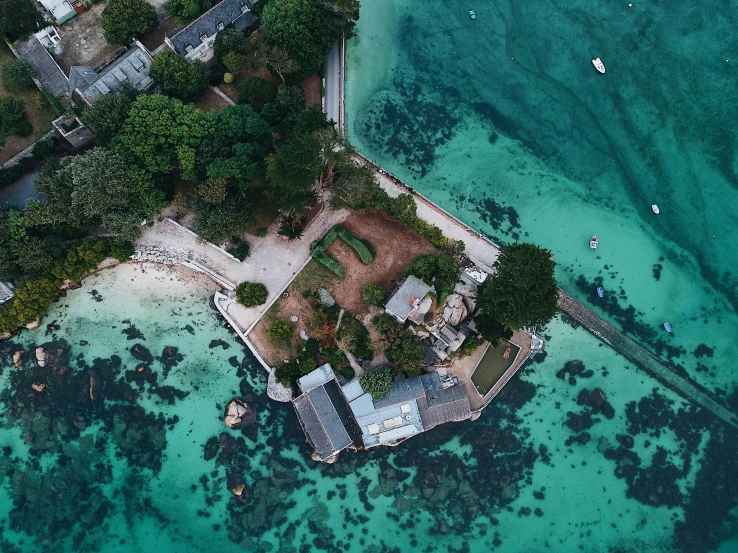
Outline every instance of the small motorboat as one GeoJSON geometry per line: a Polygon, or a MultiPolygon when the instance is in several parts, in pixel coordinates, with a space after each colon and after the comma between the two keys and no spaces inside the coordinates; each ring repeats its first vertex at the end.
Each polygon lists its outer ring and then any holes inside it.
{"type": "Polygon", "coordinates": [[[659,214],[660,212],[660,210],[657,204],[653,204],[651,207],[652,210],[654,214],[659,214]]]}
{"type": "Polygon", "coordinates": [[[604,298],[604,291],[603,287],[597,287],[597,293],[598,297],[603,298],[604,298]]]}
{"type": "Polygon", "coordinates": [[[591,239],[590,242],[590,250],[597,250],[598,244],[598,234],[594,234],[591,239]]]}
{"type": "Polygon", "coordinates": [[[468,12],[471,19],[474,20],[476,19],[476,15],[474,11],[473,10],[469,10],[469,12],[468,12]]]}
{"type": "Polygon", "coordinates": [[[596,70],[601,74],[605,74],[606,70],[604,65],[600,58],[598,57],[592,59],[592,63],[596,70]]]}
{"type": "Polygon", "coordinates": [[[663,326],[668,333],[671,333],[672,331],[672,327],[669,322],[665,322],[663,325],[663,326]]]}

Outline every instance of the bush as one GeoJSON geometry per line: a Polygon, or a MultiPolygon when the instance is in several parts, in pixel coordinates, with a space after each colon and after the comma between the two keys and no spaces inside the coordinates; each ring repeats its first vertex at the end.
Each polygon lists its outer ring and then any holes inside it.
{"type": "Polygon", "coordinates": [[[3,83],[8,84],[20,89],[31,89],[35,87],[33,80],[35,72],[31,65],[23,59],[18,58],[3,64],[0,73],[2,77],[3,83]]]}
{"type": "Polygon", "coordinates": [[[169,0],[164,7],[165,13],[172,16],[178,25],[182,25],[187,23],[198,17],[209,9],[211,5],[210,0],[169,0]]]}
{"type": "Polygon", "coordinates": [[[289,320],[285,319],[277,319],[267,331],[267,334],[275,341],[281,342],[286,341],[292,336],[293,330],[292,326],[289,320]]]}
{"type": "Polygon", "coordinates": [[[32,154],[33,158],[43,160],[49,158],[53,153],[55,149],[56,145],[56,141],[53,137],[45,139],[42,139],[36,142],[33,147],[32,154]]]}
{"type": "Polygon", "coordinates": [[[345,379],[350,381],[350,380],[354,378],[355,374],[353,367],[352,368],[350,364],[340,369],[340,373],[345,379]]]}
{"type": "Polygon", "coordinates": [[[268,296],[268,292],[265,286],[261,283],[243,282],[236,287],[236,295],[238,303],[247,307],[251,307],[265,303],[268,296]]]}
{"type": "Polygon", "coordinates": [[[244,261],[248,256],[250,252],[250,247],[247,242],[243,242],[233,251],[233,256],[240,261],[244,261]]]}
{"type": "Polygon", "coordinates": [[[23,117],[16,122],[13,128],[14,134],[23,137],[30,136],[33,131],[33,127],[30,121],[25,117],[23,117]]]}
{"type": "Polygon", "coordinates": [[[420,373],[420,368],[425,360],[425,351],[421,342],[415,336],[408,336],[402,340],[395,341],[385,352],[388,360],[404,370],[408,375],[412,376],[420,373]]]}
{"type": "Polygon", "coordinates": [[[233,28],[227,28],[217,33],[214,45],[214,55],[219,61],[223,62],[226,55],[230,52],[234,52],[240,54],[247,54],[249,47],[249,43],[244,33],[233,28]]]}
{"type": "Polygon", "coordinates": [[[247,61],[245,55],[232,51],[225,54],[221,60],[224,66],[234,75],[239,75],[246,69],[246,65],[247,61]]]}
{"type": "Polygon", "coordinates": [[[344,278],[346,275],[346,271],[344,267],[337,261],[323,252],[313,252],[312,256],[315,260],[319,262],[325,266],[340,278],[344,278]]]}
{"type": "Polygon", "coordinates": [[[209,81],[209,71],[207,66],[199,61],[190,61],[186,57],[178,55],[171,50],[167,49],[156,55],[150,69],[150,76],[161,83],[162,88],[166,94],[185,100],[189,99],[201,93],[207,88],[209,81]]]}
{"type": "Polygon", "coordinates": [[[296,113],[300,112],[306,108],[306,100],[304,91],[299,86],[287,86],[283,84],[278,88],[275,99],[275,102],[279,110],[283,117],[291,113],[296,113]]]}
{"type": "Polygon", "coordinates": [[[386,292],[379,286],[372,283],[368,283],[363,288],[363,297],[367,306],[375,306],[380,307],[384,306],[386,299],[386,292]]]}
{"type": "Polygon", "coordinates": [[[293,213],[291,213],[282,217],[277,234],[286,237],[290,240],[296,239],[300,239],[303,235],[305,224],[307,220],[306,216],[299,217],[293,213]]]}
{"type": "Polygon", "coordinates": [[[267,81],[257,76],[252,76],[240,84],[237,88],[239,103],[249,104],[253,107],[255,111],[259,112],[264,105],[275,99],[276,95],[276,91],[272,85],[267,81]]]}
{"type": "Polygon", "coordinates": [[[296,361],[292,360],[288,362],[278,366],[275,371],[275,377],[277,381],[284,386],[289,387],[293,386],[302,375],[300,368],[296,361]]]}
{"type": "Polygon", "coordinates": [[[371,394],[373,400],[377,402],[390,394],[392,387],[392,380],[390,367],[386,366],[380,366],[364,373],[360,378],[361,387],[367,392],[371,394]]]}
{"type": "Polygon", "coordinates": [[[16,127],[18,122],[25,118],[26,110],[26,103],[23,99],[11,96],[5,96],[0,98],[0,147],[6,137],[16,132],[16,127]]]}
{"type": "Polygon", "coordinates": [[[479,347],[483,343],[476,334],[472,334],[467,337],[462,346],[461,351],[464,356],[468,356],[473,354],[479,347]]]}
{"type": "Polygon", "coordinates": [[[113,257],[122,262],[128,261],[134,250],[132,243],[111,238],[93,237],[80,241],[69,248],[65,259],[52,268],[51,273],[59,279],[77,282],[81,280],[84,274],[94,270],[107,257],[113,257]]]}
{"type": "Polygon", "coordinates": [[[202,200],[197,201],[195,205],[195,215],[192,222],[194,232],[204,240],[218,245],[233,236],[241,236],[248,228],[251,221],[251,214],[247,205],[245,205],[242,198],[234,196],[219,204],[211,204],[202,200]]]}
{"type": "Polygon", "coordinates": [[[218,205],[224,202],[226,198],[227,188],[227,180],[222,177],[211,177],[202,182],[198,189],[199,196],[206,202],[211,204],[218,205]]]}
{"type": "Polygon", "coordinates": [[[20,326],[34,321],[42,316],[59,295],[61,282],[57,279],[45,277],[46,278],[31,279],[20,282],[15,289],[15,297],[11,300],[0,306],[0,332],[13,332],[20,326]]]}
{"type": "Polygon", "coordinates": [[[232,73],[228,73],[228,72],[224,74],[223,78],[223,82],[226,84],[230,84],[232,83],[234,79],[234,75],[232,73]]]}
{"type": "Polygon", "coordinates": [[[144,0],[108,0],[102,13],[100,22],[106,41],[110,43],[126,45],[130,44],[133,39],[141,36],[154,27],[158,25],[159,20],[154,7],[144,0]]]}
{"type": "Polygon", "coordinates": [[[32,163],[32,158],[22,158],[17,164],[6,167],[0,167],[0,188],[8,185],[16,181],[24,174],[31,169],[32,163]]]}

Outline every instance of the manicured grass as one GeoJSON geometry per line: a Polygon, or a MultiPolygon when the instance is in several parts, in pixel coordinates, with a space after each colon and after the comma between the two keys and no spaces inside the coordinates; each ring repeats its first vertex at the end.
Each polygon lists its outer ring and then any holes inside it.
{"type": "MultiPolygon", "coordinates": [[[[27,137],[11,136],[6,139],[5,145],[0,152],[0,163],[4,163],[25,149],[52,129],[51,122],[57,117],[48,101],[37,88],[19,90],[3,83],[0,76],[0,96],[6,96],[10,95],[24,99],[26,103],[26,114],[33,127],[33,133],[27,137]],[[41,95],[42,100],[37,108],[36,101],[37,95],[41,95]]],[[[4,41],[0,46],[0,66],[16,58],[4,41]]]]}

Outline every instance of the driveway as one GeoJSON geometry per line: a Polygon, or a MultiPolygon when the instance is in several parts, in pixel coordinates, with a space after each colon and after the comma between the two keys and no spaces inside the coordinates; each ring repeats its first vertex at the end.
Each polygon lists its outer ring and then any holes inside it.
{"type": "Polygon", "coordinates": [[[340,45],[340,41],[337,41],[326,58],[325,95],[325,99],[324,110],[328,119],[338,123],[340,129],[344,123],[340,119],[340,104],[342,100],[343,68],[341,64],[340,45]]]}

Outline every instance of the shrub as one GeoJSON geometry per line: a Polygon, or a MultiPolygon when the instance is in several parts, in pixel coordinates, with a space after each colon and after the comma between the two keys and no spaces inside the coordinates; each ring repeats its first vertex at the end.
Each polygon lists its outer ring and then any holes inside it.
{"type": "Polygon", "coordinates": [[[192,222],[194,232],[204,240],[217,244],[222,243],[233,236],[241,236],[248,228],[251,221],[251,214],[248,206],[244,204],[243,199],[236,195],[217,205],[200,200],[195,203],[195,215],[192,222]]]}
{"type": "Polygon", "coordinates": [[[111,238],[93,237],[80,241],[69,248],[65,259],[52,268],[51,272],[56,277],[62,280],[68,280],[76,282],[82,279],[84,274],[95,269],[106,257],[111,256],[122,262],[128,261],[134,250],[132,243],[111,238]]]}
{"type": "Polygon", "coordinates": [[[25,117],[26,109],[26,103],[23,99],[10,96],[5,96],[0,98],[0,146],[2,146],[2,142],[4,138],[16,132],[16,124],[25,117]]]}
{"type": "Polygon", "coordinates": [[[275,99],[276,95],[276,91],[272,85],[267,81],[257,76],[252,76],[241,83],[237,88],[239,103],[250,104],[257,112],[261,110],[264,105],[275,99]]]}
{"type": "Polygon", "coordinates": [[[462,346],[461,351],[463,355],[468,356],[473,354],[478,348],[482,342],[476,334],[472,334],[467,337],[462,346]]]}
{"type": "Polygon", "coordinates": [[[401,335],[405,332],[402,326],[395,318],[388,314],[384,313],[384,314],[377,315],[372,319],[372,323],[377,330],[381,334],[386,337],[392,338],[397,335],[401,335]]]}
{"type": "Polygon", "coordinates": [[[350,380],[354,378],[355,374],[353,367],[349,364],[341,369],[340,373],[346,380],[350,380]]]}
{"type": "Polygon", "coordinates": [[[241,282],[236,289],[237,302],[246,307],[251,307],[265,303],[269,293],[263,283],[241,282]]]}
{"type": "Polygon", "coordinates": [[[282,217],[277,234],[286,237],[290,240],[301,238],[303,234],[305,225],[307,219],[306,216],[299,217],[293,213],[291,213],[282,217]]]}
{"type": "Polygon", "coordinates": [[[237,75],[241,73],[245,70],[246,66],[246,56],[235,51],[231,51],[226,53],[221,60],[223,64],[233,75],[237,75]]]}
{"type": "Polygon", "coordinates": [[[53,137],[45,139],[42,139],[36,142],[33,147],[32,154],[34,158],[43,160],[49,158],[52,154],[56,146],[56,141],[53,137]]]}
{"type": "Polygon", "coordinates": [[[20,89],[31,89],[35,86],[33,79],[35,72],[31,65],[23,59],[18,58],[3,64],[0,73],[5,84],[9,84],[20,89]]]}
{"type": "Polygon", "coordinates": [[[385,352],[388,360],[402,369],[411,376],[420,373],[420,366],[425,362],[425,351],[421,342],[416,338],[412,336],[408,336],[405,338],[394,342],[385,352]]]}
{"type": "Polygon", "coordinates": [[[289,387],[295,384],[302,374],[301,373],[300,367],[296,361],[292,360],[290,362],[284,363],[276,368],[275,373],[275,377],[277,381],[284,386],[289,387]]]}
{"type": "Polygon", "coordinates": [[[344,267],[337,261],[323,252],[313,252],[312,256],[315,260],[319,262],[325,266],[340,278],[344,278],[346,275],[346,271],[344,267]]]}
{"type": "Polygon", "coordinates": [[[247,54],[249,47],[249,43],[244,33],[233,28],[227,28],[217,33],[214,45],[214,56],[223,63],[226,55],[230,52],[234,52],[240,54],[247,54]]]}
{"type": "Polygon", "coordinates": [[[278,88],[275,99],[276,104],[281,114],[284,116],[291,113],[296,113],[305,109],[306,105],[306,100],[304,91],[299,86],[287,86],[283,84],[278,88]]]}
{"type": "Polygon", "coordinates": [[[268,335],[275,341],[281,342],[286,341],[292,336],[293,330],[292,326],[289,320],[285,319],[277,319],[267,331],[268,335]]]}
{"type": "Polygon", "coordinates": [[[240,261],[244,261],[248,256],[250,252],[250,247],[247,242],[243,242],[233,251],[233,256],[240,261]]]}
{"type": "Polygon", "coordinates": [[[365,303],[369,306],[375,306],[380,307],[384,305],[386,300],[386,292],[379,286],[372,283],[368,283],[363,288],[363,296],[365,303]]]}
{"type": "Polygon", "coordinates": [[[196,18],[206,11],[210,8],[210,0],[169,0],[164,7],[165,13],[172,16],[178,25],[182,25],[196,18]]]}
{"type": "Polygon", "coordinates": [[[110,43],[126,45],[130,44],[133,39],[139,37],[158,24],[158,17],[154,7],[144,0],[108,0],[102,13],[100,22],[106,41],[110,43]]]}
{"type": "Polygon", "coordinates": [[[0,187],[8,185],[16,181],[25,173],[31,169],[32,163],[32,158],[22,158],[17,164],[6,167],[0,167],[0,187]]]}
{"type": "Polygon", "coordinates": [[[200,196],[205,202],[216,205],[220,204],[226,199],[227,185],[227,180],[222,177],[210,177],[200,184],[198,191],[200,196]]]}
{"type": "Polygon", "coordinates": [[[16,122],[13,128],[14,134],[23,137],[30,136],[33,131],[33,127],[30,121],[25,117],[23,117],[16,122]]]}
{"type": "Polygon", "coordinates": [[[161,83],[162,88],[166,94],[185,100],[189,99],[201,93],[207,88],[209,81],[209,71],[207,66],[199,61],[190,61],[186,57],[178,55],[171,50],[167,49],[156,55],[150,69],[150,76],[161,83]]]}
{"type": "Polygon", "coordinates": [[[19,326],[27,324],[41,317],[60,294],[60,280],[45,277],[36,279],[30,279],[20,282],[15,289],[15,297],[10,301],[0,306],[0,332],[15,331],[19,326]]]}
{"type": "Polygon", "coordinates": [[[378,401],[389,395],[392,387],[391,368],[387,366],[380,366],[364,373],[360,378],[361,387],[367,392],[371,394],[373,400],[378,401]]]}
{"type": "Polygon", "coordinates": [[[234,79],[234,75],[232,73],[228,73],[228,72],[224,74],[223,79],[224,83],[228,84],[232,83],[234,79]]]}

